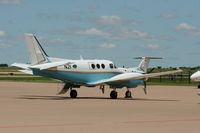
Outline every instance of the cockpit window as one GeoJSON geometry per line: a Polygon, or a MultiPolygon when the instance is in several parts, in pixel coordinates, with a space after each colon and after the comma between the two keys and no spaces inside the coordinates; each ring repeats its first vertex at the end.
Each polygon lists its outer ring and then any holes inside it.
{"type": "Polygon", "coordinates": [[[114,67],[114,65],[113,64],[109,64],[110,68],[113,69],[114,67]]]}

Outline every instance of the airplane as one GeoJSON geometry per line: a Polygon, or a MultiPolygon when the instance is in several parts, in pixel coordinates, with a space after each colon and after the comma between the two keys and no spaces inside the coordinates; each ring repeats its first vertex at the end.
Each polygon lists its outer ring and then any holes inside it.
{"type": "Polygon", "coordinates": [[[190,77],[191,80],[195,82],[199,82],[198,88],[200,88],[200,71],[196,71],[198,72],[193,73],[190,77]]]}
{"type": "Polygon", "coordinates": [[[139,57],[136,59],[142,59],[142,60],[138,67],[132,68],[123,68],[117,67],[112,61],[108,60],[96,60],[98,59],[90,60],[86,60],[81,57],[80,60],[74,60],[57,58],[49,57],[40,44],[36,37],[32,34],[24,34],[28,50],[30,64],[17,63],[13,63],[12,66],[22,68],[24,69],[19,71],[26,73],[54,79],[62,81],[65,85],[58,94],[65,94],[70,89],[70,98],[77,98],[77,92],[75,88],[80,88],[81,86],[92,87],[98,86],[104,94],[105,85],[108,85],[112,90],[110,93],[110,99],[117,99],[118,94],[116,89],[120,89],[126,86],[127,90],[124,97],[128,98],[132,98],[130,88],[135,88],[139,85],[144,85],[144,93],[147,94],[146,87],[146,82],[149,78],[164,75],[172,74],[182,72],[182,70],[177,70],[164,72],[154,73],[147,73],[147,69],[150,61],[150,59],[161,59],[154,57],[139,57]]]}

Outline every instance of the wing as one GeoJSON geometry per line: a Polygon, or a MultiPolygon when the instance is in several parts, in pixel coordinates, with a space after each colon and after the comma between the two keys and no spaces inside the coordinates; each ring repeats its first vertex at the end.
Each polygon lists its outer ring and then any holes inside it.
{"type": "Polygon", "coordinates": [[[120,74],[109,79],[102,80],[100,81],[87,83],[90,85],[98,85],[107,83],[116,82],[120,82],[132,80],[143,79],[141,80],[147,79],[153,77],[164,75],[172,74],[182,72],[182,70],[177,70],[173,71],[162,72],[156,73],[147,74],[135,73],[126,73],[120,74]]]}

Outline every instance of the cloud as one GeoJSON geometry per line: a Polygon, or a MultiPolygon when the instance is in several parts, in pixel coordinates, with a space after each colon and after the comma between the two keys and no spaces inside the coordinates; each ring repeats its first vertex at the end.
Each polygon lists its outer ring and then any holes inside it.
{"type": "Polygon", "coordinates": [[[120,30],[114,31],[113,32],[113,39],[120,40],[128,40],[126,39],[135,40],[141,40],[149,42],[153,42],[166,41],[172,40],[172,38],[168,36],[161,37],[159,36],[151,35],[151,34],[147,32],[143,32],[138,30],[133,29],[121,28],[120,30]]]}
{"type": "Polygon", "coordinates": [[[195,26],[188,24],[184,22],[182,23],[181,23],[175,28],[178,30],[189,30],[189,31],[193,30],[197,30],[197,28],[195,26]]]}
{"type": "Polygon", "coordinates": [[[105,43],[99,46],[101,48],[115,48],[117,46],[115,44],[109,43],[105,43]]]}
{"type": "Polygon", "coordinates": [[[148,49],[156,50],[161,48],[161,46],[157,44],[146,44],[148,45],[141,44],[143,45],[138,45],[143,48],[148,49]]]}
{"type": "Polygon", "coordinates": [[[98,18],[98,22],[103,25],[118,25],[122,23],[123,22],[121,18],[118,16],[101,16],[98,18]]]}
{"type": "Polygon", "coordinates": [[[5,5],[21,5],[25,3],[19,0],[0,0],[0,4],[5,5]]]}
{"type": "Polygon", "coordinates": [[[107,38],[107,39],[112,36],[108,33],[102,31],[95,28],[89,28],[91,29],[82,30],[78,30],[73,32],[73,33],[81,35],[88,35],[95,36],[103,38],[107,38]]]}
{"type": "Polygon", "coordinates": [[[120,29],[115,31],[111,31],[113,32],[113,37],[117,40],[133,39],[142,39],[142,40],[146,38],[148,38],[149,34],[150,33],[140,31],[138,30],[123,28],[120,29]]]}
{"type": "Polygon", "coordinates": [[[95,17],[94,21],[99,24],[104,25],[114,25],[112,26],[117,25],[127,24],[130,25],[139,25],[139,23],[134,21],[126,20],[119,16],[100,16],[96,18],[95,17]]]}
{"type": "Polygon", "coordinates": [[[188,34],[194,36],[200,36],[200,29],[193,25],[189,24],[185,22],[180,23],[178,26],[175,27],[176,30],[184,31],[188,34]]]}
{"type": "Polygon", "coordinates": [[[4,37],[5,36],[5,32],[1,30],[0,31],[0,37],[4,37]]]}
{"type": "Polygon", "coordinates": [[[175,18],[178,17],[172,14],[161,14],[160,17],[167,18],[175,18]]]}
{"type": "Polygon", "coordinates": [[[159,36],[151,35],[151,34],[147,32],[143,32],[138,30],[132,29],[123,28],[117,29],[112,29],[108,31],[103,31],[99,29],[92,27],[94,28],[85,29],[81,29],[71,30],[69,29],[65,31],[54,31],[51,33],[56,33],[66,35],[76,35],[93,36],[101,38],[109,41],[118,40],[141,40],[149,42],[153,42],[168,41],[172,40],[174,39],[168,36],[159,36]]]}

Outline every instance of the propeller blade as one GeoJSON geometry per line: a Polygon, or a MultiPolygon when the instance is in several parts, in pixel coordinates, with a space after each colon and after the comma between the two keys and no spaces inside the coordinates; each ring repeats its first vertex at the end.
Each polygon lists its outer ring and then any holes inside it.
{"type": "Polygon", "coordinates": [[[146,73],[150,73],[154,71],[153,70],[156,68],[152,68],[151,70],[146,73]]]}
{"type": "Polygon", "coordinates": [[[145,96],[147,94],[146,83],[146,81],[142,82],[144,83],[144,90],[145,96]]]}

